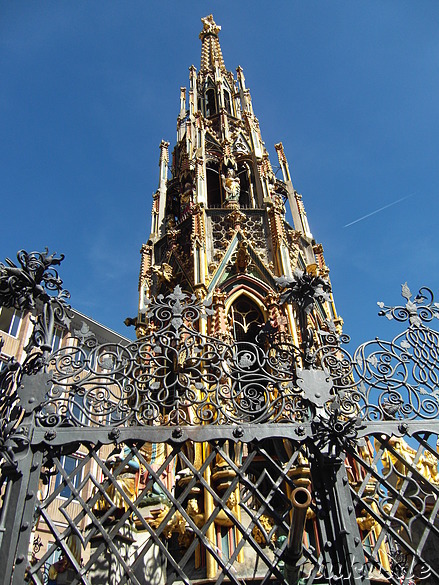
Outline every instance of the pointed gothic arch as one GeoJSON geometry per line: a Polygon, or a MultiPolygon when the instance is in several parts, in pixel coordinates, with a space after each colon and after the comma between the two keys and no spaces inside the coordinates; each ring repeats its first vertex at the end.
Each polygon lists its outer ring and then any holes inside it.
{"type": "Polygon", "coordinates": [[[205,108],[204,115],[208,118],[217,114],[219,109],[218,106],[218,98],[215,84],[210,77],[208,77],[205,84],[204,91],[204,104],[205,108]]]}
{"type": "Polygon", "coordinates": [[[237,176],[240,181],[240,204],[242,208],[255,208],[255,194],[254,177],[251,162],[244,160],[239,162],[237,166],[237,176]]]}
{"type": "Polygon", "coordinates": [[[208,208],[216,208],[221,207],[221,189],[220,180],[219,163],[214,160],[209,160],[206,164],[206,175],[207,197],[208,208]]]}
{"type": "Polygon", "coordinates": [[[232,97],[232,92],[227,81],[223,80],[223,101],[224,107],[226,111],[229,115],[234,115],[233,108],[232,100],[231,95],[232,97]]]}
{"type": "Polygon", "coordinates": [[[231,330],[234,339],[238,342],[246,342],[255,343],[256,337],[266,320],[266,311],[264,307],[257,297],[246,291],[241,290],[232,295],[226,304],[226,310],[227,314],[230,318],[231,330]]]}

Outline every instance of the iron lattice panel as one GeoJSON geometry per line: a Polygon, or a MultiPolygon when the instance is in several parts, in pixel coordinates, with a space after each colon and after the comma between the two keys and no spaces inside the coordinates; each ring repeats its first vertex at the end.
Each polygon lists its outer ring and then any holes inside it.
{"type": "MultiPolygon", "coordinates": [[[[225,440],[196,444],[191,441],[179,444],[132,442],[128,445],[81,446],[75,454],[46,458],[40,483],[41,487],[36,509],[36,535],[53,543],[31,569],[32,583],[43,583],[42,570],[57,547],[70,559],[72,583],[97,584],[107,570],[118,576],[114,583],[143,584],[155,573],[158,583],[192,583],[209,578],[212,583],[248,581],[290,583],[285,567],[288,534],[291,522],[293,491],[308,486],[312,499],[306,515],[303,557],[297,577],[304,584],[320,583],[348,577],[323,553],[329,542],[335,547],[342,531],[351,529],[335,520],[336,511],[323,505],[325,484],[331,483],[329,468],[319,466],[319,452],[311,442],[301,444],[278,438],[250,444],[225,440]],[[65,470],[67,457],[78,457],[76,466],[69,474],[65,470]],[[75,557],[70,548],[73,534],[80,545],[80,555],[75,557]],[[328,523],[335,526],[331,536],[328,523]],[[335,515],[328,519],[328,509],[335,515]]],[[[422,432],[404,438],[397,432],[393,434],[379,432],[359,438],[356,446],[348,450],[342,467],[361,539],[360,558],[352,557],[352,570],[366,563],[367,575],[372,583],[386,582],[409,585],[421,581],[433,585],[439,582],[437,555],[438,539],[439,480],[435,434],[422,432]]],[[[349,503],[339,487],[335,486],[333,502],[349,507],[349,503]]]]}
{"type": "Polygon", "coordinates": [[[346,461],[350,487],[363,543],[364,554],[368,562],[370,575],[379,575],[394,584],[411,584],[421,581],[433,585],[439,583],[439,564],[437,552],[439,545],[439,485],[437,441],[439,435],[428,432],[419,432],[406,436],[395,428],[395,434],[377,432],[359,439],[355,448],[349,450],[346,461]]]}
{"type": "MultiPolygon", "coordinates": [[[[82,446],[75,454],[77,465],[70,473],[65,472],[66,455],[45,460],[41,482],[47,485],[40,490],[35,519],[37,532],[44,542],[52,542],[29,572],[31,582],[41,584],[48,569],[48,561],[58,548],[68,560],[71,583],[98,584],[105,570],[114,575],[114,583],[189,583],[209,576],[216,584],[225,580],[238,584],[246,580],[285,583],[283,554],[286,548],[291,512],[291,493],[301,482],[297,474],[298,466],[303,466],[303,451],[293,448],[293,444],[277,439],[258,445],[218,441],[196,445],[189,443],[171,447],[164,444],[139,443],[119,446],[111,453],[111,446],[82,446]]],[[[325,570],[314,537],[305,550],[307,583],[317,582],[325,570]]],[[[313,503],[308,512],[310,518],[316,517],[313,503]]]]}

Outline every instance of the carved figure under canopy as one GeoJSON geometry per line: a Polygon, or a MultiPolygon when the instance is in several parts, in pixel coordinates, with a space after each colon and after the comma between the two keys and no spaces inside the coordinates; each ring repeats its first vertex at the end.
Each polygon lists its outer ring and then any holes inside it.
{"type": "Polygon", "coordinates": [[[181,206],[183,212],[187,207],[191,205],[193,201],[194,186],[191,182],[186,182],[182,191],[180,200],[181,202],[181,206]]]}
{"type": "Polygon", "coordinates": [[[239,178],[235,176],[235,171],[232,169],[227,169],[227,177],[223,174],[221,175],[223,187],[226,193],[226,203],[231,202],[238,202],[240,194],[240,182],[239,178]]]}
{"type": "MultiPolygon", "coordinates": [[[[383,466],[383,475],[390,475],[394,470],[398,473],[395,474],[396,488],[399,489],[402,485],[410,469],[410,466],[415,468],[428,482],[435,485],[439,485],[439,481],[438,462],[436,457],[426,450],[417,457],[417,450],[413,449],[403,438],[397,437],[391,437],[388,441],[389,445],[399,456],[399,457],[389,449],[385,449],[381,458],[383,466]],[[407,467],[401,460],[407,461],[407,467]]],[[[377,445],[381,444],[377,440],[377,445]]]]}

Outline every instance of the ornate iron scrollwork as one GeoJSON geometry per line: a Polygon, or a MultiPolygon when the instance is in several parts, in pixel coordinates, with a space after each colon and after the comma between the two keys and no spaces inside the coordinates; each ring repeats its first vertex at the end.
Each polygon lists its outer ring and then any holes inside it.
{"type": "Polygon", "coordinates": [[[148,303],[147,316],[149,320],[146,336],[128,345],[96,345],[86,354],[78,344],[63,348],[53,353],[50,358],[54,384],[37,416],[38,424],[46,426],[72,424],[124,425],[130,423],[144,425],[157,423],[170,425],[225,424],[245,422],[256,423],[295,420],[306,415],[306,403],[301,404],[301,391],[295,383],[297,349],[286,343],[272,344],[267,350],[254,343],[240,342],[229,344],[217,338],[199,333],[197,322],[212,312],[208,305],[185,293],[178,286],[166,297],[160,296],[148,303]]]}
{"type": "MultiPolygon", "coordinates": [[[[323,344],[312,351],[306,319],[316,300],[326,298],[330,290],[323,279],[302,272],[291,279],[279,279],[282,302],[295,302],[302,320],[302,349],[277,336],[276,330],[262,330],[257,343],[243,342],[228,343],[200,332],[199,321],[213,313],[209,303],[198,301],[194,295],[187,295],[178,286],[168,296],[150,300],[147,306],[146,336],[132,343],[125,345],[92,343],[85,349],[73,336],[70,344],[50,355],[50,366],[53,370],[53,385],[38,411],[38,423],[45,426],[98,424],[103,425],[147,424],[194,425],[207,423],[222,424],[248,422],[252,423],[313,420],[314,415],[309,408],[326,409],[329,416],[335,399],[341,417],[347,420],[359,415],[368,420],[436,417],[439,412],[439,375],[437,364],[439,334],[425,325],[439,315],[439,310],[430,290],[424,287],[414,299],[407,285],[403,285],[404,307],[389,307],[379,302],[381,315],[401,321],[409,320],[409,328],[390,342],[375,340],[361,345],[352,357],[341,346],[349,338],[337,334],[334,327],[318,332],[323,344]],[[301,358],[305,371],[298,368],[301,358]]],[[[42,311],[37,315],[35,329],[30,346],[44,351],[31,353],[21,367],[12,362],[2,376],[2,413],[10,412],[17,397],[13,388],[24,373],[35,373],[43,367],[54,325],[68,322],[67,294],[54,267],[63,260],[46,252],[18,253],[20,268],[9,260],[0,266],[0,300],[4,306],[32,308],[41,301],[42,311]]]]}
{"type": "Polygon", "coordinates": [[[100,425],[153,424],[178,425],[254,423],[313,420],[316,413],[308,408],[325,409],[330,416],[336,403],[340,417],[347,421],[358,416],[371,420],[413,417],[433,418],[439,410],[436,397],[439,379],[436,360],[439,335],[421,323],[413,324],[391,342],[377,340],[361,345],[352,358],[341,344],[349,339],[332,331],[319,331],[323,344],[312,353],[312,368],[300,370],[297,359],[304,354],[288,341],[277,339],[275,332],[271,332],[270,343],[235,342],[231,344],[199,332],[198,322],[212,312],[209,305],[184,292],[177,286],[170,295],[151,300],[147,308],[147,335],[126,346],[110,344],[93,346],[85,352],[78,341],[53,353],[50,358],[54,384],[38,414],[38,424],[46,426],[96,424],[100,425]]]}
{"type": "Polygon", "coordinates": [[[34,375],[42,371],[47,363],[46,358],[51,349],[55,325],[68,326],[70,320],[66,301],[70,295],[62,286],[62,281],[54,267],[60,264],[64,256],[49,255],[47,247],[44,252],[27,252],[21,249],[17,254],[18,266],[8,258],[0,266],[0,306],[25,311],[36,311],[36,317],[31,317],[34,323],[32,335],[25,349],[28,355],[22,364],[11,358],[0,375],[0,453],[3,460],[11,467],[17,469],[17,455],[25,449],[29,443],[27,426],[23,424],[24,416],[38,407],[44,400],[48,388],[44,384],[40,393],[36,392],[38,385],[30,387],[22,384],[24,376],[34,375]]]}
{"type": "Polygon", "coordinates": [[[70,297],[70,293],[62,288],[62,282],[54,266],[59,265],[64,258],[64,254],[58,258],[53,254],[49,255],[47,247],[44,252],[35,252],[27,253],[24,249],[18,252],[17,257],[20,268],[7,257],[4,264],[0,262],[0,305],[4,307],[12,307],[19,310],[31,311],[36,309],[38,302],[42,303],[42,311],[37,314],[31,339],[26,348],[27,353],[36,348],[40,348],[44,351],[50,351],[53,337],[55,324],[67,326],[70,322],[66,300],[70,297]]]}
{"type": "Polygon", "coordinates": [[[385,316],[390,320],[394,319],[400,322],[409,321],[411,326],[419,326],[423,323],[431,322],[435,318],[439,318],[439,304],[434,302],[434,297],[431,289],[422,286],[412,302],[412,294],[407,284],[405,282],[401,287],[401,296],[407,300],[404,306],[397,306],[391,307],[387,306],[381,301],[376,303],[381,309],[379,316],[385,316]]]}
{"type": "Polygon", "coordinates": [[[353,356],[354,375],[357,385],[354,394],[355,400],[364,417],[370,420],[379,420],[412,419],[416,418],[433,419],[439,415],[439,376],[438,359],[439,333],[426,325],[439,315],[438,304],[434,302],[433,293],[426,287],[421,288],[414,300],[410,300],[412,295],[406,283],[402,287],[402,295],[407,301],[404,306],[387,307],[381,302],[377,303],[381,309],[379,315],[402,322],[408,321],[410,326],[391,341],[377,339],[364,343],[358,347],[353,356]]]}

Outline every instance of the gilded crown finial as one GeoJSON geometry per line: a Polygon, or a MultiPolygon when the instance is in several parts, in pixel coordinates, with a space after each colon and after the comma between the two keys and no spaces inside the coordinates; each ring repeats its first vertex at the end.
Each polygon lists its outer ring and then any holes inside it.
{"type": "Polygon", "coordinates": [[[219,31],[221,30],[221,26],[218,26],[215,22],[212,14],[200,19],[203,24],[203,29],[200,34],[199,37],[201,40],[209,34],[218,35],[219,31]]]}

